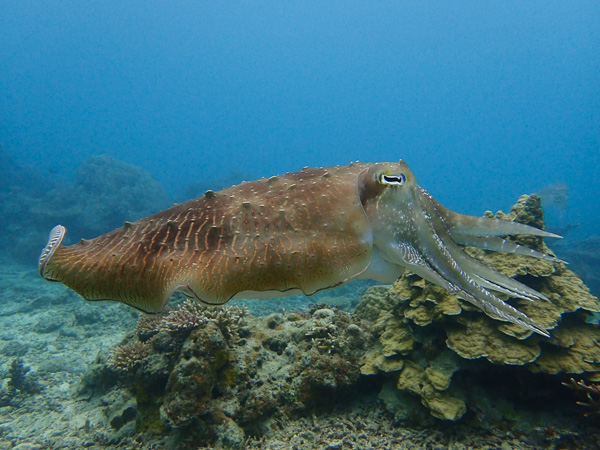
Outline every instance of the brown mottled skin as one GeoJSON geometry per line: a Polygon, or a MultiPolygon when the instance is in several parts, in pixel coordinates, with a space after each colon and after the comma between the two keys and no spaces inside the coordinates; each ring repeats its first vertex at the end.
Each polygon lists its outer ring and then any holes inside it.
{"type": "Polygon", "coordinates": [[[67,247],[61,246],[66,229],[59,225],[53,229],[39,260],[40,275],[49,280],[62,282],[88,300],[114,299],[147,312],[159,312],[176,290],[205,303],[222,304],[234,297],[263,297],[299,290],[308,294],[358,278],[392,282],[406,269],[459,295],[495,318],[519,324],[543,336],[550,336],[544,328],[494,294],[499,292],[513,298],[548,300],[546,296],[472,258],[461,249],[465,245],[558,261],[553,257],[519,245],[501,236],[523,234],[544,237],[558,237],[542,230],[510,221],[461,215],[445,208],[417,184],[416,178],[404,162],[395,163],[355,164],[325,168],[310,169],[242,184],[175,206],[91,240],[67,247]]]}
{"type": "Polygon", "coordinates": [[[272,290],[285,291],[296,288],[308,294],[342,283],[364,270],[370,262],[370,242],[360,239],[369,235],[369,225],[359,201],[356,180],[365,165],[355,164],[351,166],[312,169],[245,183],[180,204],[91,240],[58,249],[45,267],[45,277],[62,282],[88,300],[112,299],[126,303],[148,312],[159,311],[177,288],[206,303],[225,303],[238,292],[272,290]]]}

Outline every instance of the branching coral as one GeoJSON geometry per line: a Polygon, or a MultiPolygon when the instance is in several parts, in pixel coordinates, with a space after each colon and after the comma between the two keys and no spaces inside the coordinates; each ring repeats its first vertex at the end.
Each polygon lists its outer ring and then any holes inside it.
{"type": "Polygon", "coordinates": [[[186,300],[176,308],[168,312],[161,320],[160,328],[168,331],[191,330],[207,322],[208,318],[204,315],[206,308],[191,300],[186,300]]]}
{"type": "Polygon", "coordinates": [[[244,325],[245,321],[245,316],[249,313],[246,307],[224,307],[219,309],[211,308],[206,308],[205,315],[209,321],[214,322],[228,342],[233,337],[237,335],[240,327],[244,325]]]}
{"type": "Polygon", "coordinates": [[[192,300],[186,300],[176,308],[170,311],[162,318],[160,328],[167,331],[191,330],[209,322],[214,323],[222,333],[226,340],[230,340],[233,336],[237,334],[239,327],[243,326],[247,312],[247,308],[231,307],[214,308],[203,306],[192,300]]]}
{"type": "Polygon", "coordinates": [[[136,342],[115,347],[111,353],[107,365],[108,367],[117,372],[126,373],[130,371],[151,353],[151,345],[148,343],[136,341],[136,342]]]}
{"type": "Polygon", "coordinates": [[[343,342],[338,337],[338,328],[335,324],[331,322],[335,314],[331,309],[322,309],[317,311],[313,314],[314,322],[311,328],[305,335],[321,353],[325,353],[330,354],[338,352],[342,350],[343,342]]]}
{"type": "Polygon", "coordinates": [[[577,404],[587,409],[587,411],[583,414],[586,416],[594,414],[600,414],[600,384],[596,383],[588,384],[583,380],[576,381],[574,378],[570,378],[569,382],[562,382],[563,385],[583,394],[586,400],[576,402],[577,404]]]}
{"type": "Polygon", "coordinates": [[[169,313],[170,309],[158,314],[148,314],[142,313],[139,318],[135,329],[135,333],[139,338],[142,342],[146,342],[155,335],[162,330],[163,326],[163,318],[169,313]]]}

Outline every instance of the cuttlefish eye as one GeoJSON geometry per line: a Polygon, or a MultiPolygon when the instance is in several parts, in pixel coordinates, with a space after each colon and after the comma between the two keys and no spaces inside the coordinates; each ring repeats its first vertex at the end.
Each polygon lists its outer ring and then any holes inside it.
{"type": "Polygon", "coordinates": [[[385,185],[393,185],[398,186],[403,185],[406,181],[406,176],[402,173],[395,175],[383,173],[380,173],[378,180],[379,183],[385,185]]]}

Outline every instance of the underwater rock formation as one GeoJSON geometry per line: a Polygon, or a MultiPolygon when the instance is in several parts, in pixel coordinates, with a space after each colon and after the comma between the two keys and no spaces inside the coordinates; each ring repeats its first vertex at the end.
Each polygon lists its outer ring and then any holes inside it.
{"type": "Polygon", "coordinates": [[[51,226],[57,220],[70,224],[70,228],[77,229],[76,236],[89,237],[121,225],[125,221],[145,216],[168,205],[169,201],[161,185],[144,170],[106,156],[94,156],[84,162],[77,168],[75,182],[62,185],[55,185],[39,176],[35,185],[44,185],[48,189],[36,190],[27,188],[31,174],[26,173],[15,181],[21,183],[5,193],[0,188],[0,216],[3,220],[8,238],[0,244],[0,248],[16,260],[32,262],[39,253],[39,247],[46,237],[39,229],[51,226]]]}
{"type": "MultiPolygon", "coordinates": [[[[473,369],[469,361],[484,358],[494,364],[523,366],[535,373],[560,374],[581,374],[600,370],[600,330],[596,324],[588,323],[591,313],[600,311],[600,303],[576,275],[567,269],[564,263],[513,255],[509,258],[477,249],[467,249],[471,255],[494,268],[531,286],[548,297],[550,302],[516,300],[519,309],[552,333],[550,338],[541,337],[513,324],[495,321],[447,291],[432,285],[407,272],[392,286],[387,289],[383,287],[369,288],[355,311],[359,317],[375,321],[375,330],[378,342],[363,358],[362,373],[369,375],[383,372],[393,374],[398,389],[416,394],[435,417],[456,421],[467,411],[466,394],[452,389],[452,375],[462,370],[473,369]]],[[[539,198],[534,195],[521,197],[509,214],[498,213],[496,217],[543,227],[543,218],[539,198]]],[[[518,237],[515,242],[545,252],[550,251],[538,237],[518,237]]]]}
{"type": "Polygon", "coordinates": [[[22,358],[18,357],[13,359],[9,366],[7,371],[3,375],[0,381],[0,409],[9,406],[16,407],[20,407],[26,398],[40,392],[40,385],[37,378],[30,372],[30,367],[25,364],[22,358]]]}
{"type": "MultiPolygon", "coordinates": [[[[117,376],[116,390],[127,389],[137,404],[136,428],[138,433],[169,434],[181,445],[186,441],[231,448],[241,448],[247,436],[263,434],[277,416],[294,417],[330,408],[355,386],[360,376],[360,358],[373,341],[365,323],[349,313],[319,305],[313,306],[309,312],[282,314],[277,313],[262,317],[249,316],[243,308],[234,307],[210,308],[187,301],[156,316],[142,316],[134,333],[108,357],[105,369],[117,376]]],[[[98,374],[91,382],[108,377],[98,374]]]]}
{"type": "Polygon", "coordinates": [[[77,228],[77,236],[91,236],[122,225],[125,220],[134,220],[154,212],[169,203],[162,187],[158,182],[142,169],[114,159],[105,155],[91,157],[82,163],[76,170],[76,178],[74,183],[49,193],[46,200],[35,213],[54,221],[59,220],[73,224],[72,228],[77,228]]]}

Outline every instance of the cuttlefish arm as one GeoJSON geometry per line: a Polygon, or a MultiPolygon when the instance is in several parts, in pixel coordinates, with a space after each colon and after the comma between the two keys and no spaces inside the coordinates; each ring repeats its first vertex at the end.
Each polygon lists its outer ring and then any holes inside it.
{"type": "MultiPolygon", "coordinates": [[[[548,300],[542,294],[476,260],[465,253],[458,244],[468,242],[464,237],[481,236],[480,240],[474,239],[473,243],[484,246],[489,236],[500,236],[510,234],[531,234],[541,236],[554,236],[541,230],[512,222],[486,218],[482,219],[453,213],[439,204],[423,189],[417,185],[415,177],[402,160],[397,166],[373,167],[361,174],[359,181],[362,201],[372,226],[374,247],[389,263],[403,266],[426,279],[451,291],[480,308],[494,318],[516,323],[544,336],[549,336],[548,332],[540,325],[495,295],[494,291],[529,300],[548,300]]],[[[515,246],[508,248],[506,244],[503,250],[524,254],[525,250],[515,246]]],[[[499,242],[491,240],[487,245],[494,251],[499,242]]],[[[538,256],[535,252],[528,256],[538,256]]]]}

